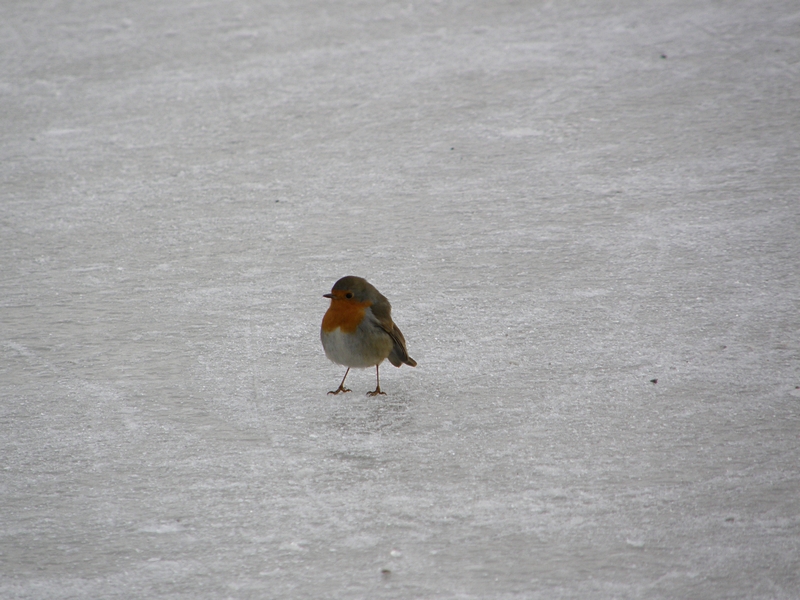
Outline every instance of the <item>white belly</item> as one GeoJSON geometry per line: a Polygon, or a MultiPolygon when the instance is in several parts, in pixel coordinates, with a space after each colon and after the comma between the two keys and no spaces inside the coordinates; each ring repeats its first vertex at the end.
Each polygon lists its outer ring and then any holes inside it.
{"type": "Polygon", "coordinates": [[[379,365],[389,354],[392,348],[392,339],[384,332],[375,330],[374,326],[366,325],[372,328],[367,336],[361,329],[365,326],[363,322],[355,334],[345,334],[338,328],[329,333],[321,332],[321,340],[326,355],[331,361],[348,367],[363,368],[379,365]]]}

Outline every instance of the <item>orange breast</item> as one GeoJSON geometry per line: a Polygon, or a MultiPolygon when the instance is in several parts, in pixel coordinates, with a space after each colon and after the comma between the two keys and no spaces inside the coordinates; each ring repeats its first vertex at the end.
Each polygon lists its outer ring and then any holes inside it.
{"type": "Polygon", "coordinates": [[[365,302],[361,303],[351,300],[342,300],[334,298],[322,321],[322,329],[327,333],[339,328],[346,333],[353,333],[364,318],[366,308],[370,306],[371,302],[365,302]]]}

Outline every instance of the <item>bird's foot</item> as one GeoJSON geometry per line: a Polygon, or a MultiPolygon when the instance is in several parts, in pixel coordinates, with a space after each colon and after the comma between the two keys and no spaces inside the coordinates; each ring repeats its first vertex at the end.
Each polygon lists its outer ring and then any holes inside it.
{"type": "Polygon", "coordinates": [[[344,393],[351,392],[351,390],[343,387],[343,385],[340,385],[338,389],[333,391],[330,391],[326,394],[331,395],[337,395],[340,393],[344,393]]]}
{"type": "Polygon", "coordinates": [[[373,397],[379,395],[387,395],[385,392],[381,391],[380,387],[378,386],[375,390],[371,392],[367,392],[367,396],[373,397]]]}

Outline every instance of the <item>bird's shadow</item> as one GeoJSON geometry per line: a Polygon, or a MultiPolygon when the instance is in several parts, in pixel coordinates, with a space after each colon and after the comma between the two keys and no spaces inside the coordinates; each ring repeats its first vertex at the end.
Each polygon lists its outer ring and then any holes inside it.
{"type": "Polygon", "coordinates": [[[400,394],[383,396],[379,396],[372,398],[354,396],[355,392],[345,395],[345,401],[331,414],[330,423],[344,435],[351,435],[356,434],[367,435],[379,433],[395,433],[403,431],[411,427],[413,423],[413,415],[410,409],[411,401],[405,396],[400,394]]]}

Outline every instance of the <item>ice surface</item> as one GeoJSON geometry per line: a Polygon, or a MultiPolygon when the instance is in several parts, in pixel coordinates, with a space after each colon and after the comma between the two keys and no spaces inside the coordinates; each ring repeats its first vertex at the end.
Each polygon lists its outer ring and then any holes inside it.
{"type": "Polygon", "coordinates": [[[354,2],[5,2],[0,9],[2,139],[0,221],[0,447],[0,598],[798,598],[800,589],[800,18],[796,1],[354,2]],[[351,394],[329,397],[344,371],[326,360],[317,335],[331,284],[346,274],[365,276],[388,297],[418,368],[382,368],[383,398],[364,397],[374,386],[373,370],[350,372],[351,394]]]}

